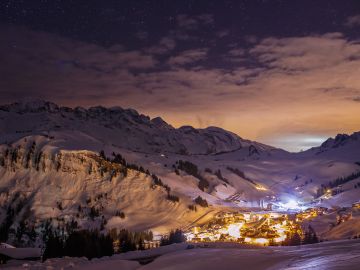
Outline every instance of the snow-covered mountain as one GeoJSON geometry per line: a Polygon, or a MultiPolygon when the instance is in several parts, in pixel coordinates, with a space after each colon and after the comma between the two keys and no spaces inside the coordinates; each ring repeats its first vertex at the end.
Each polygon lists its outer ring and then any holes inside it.
{"type": "Polygon", "coordinates": [[[106,228],[123,227],[139,230],[150,229],[163,232],[171,228],[185,227],[200,218],[204,219],[227,207],[266,207],[267,203],[292,200],[296,200],[308,203],[322,199],[321,189],[333,189],[333,196],[319,202],[323,205],[349,205],[360,199],[360,178],[356,175],[360,170],[360,132],[349,135],[338,135],[333,139],[329,139],[320,146],[300,153],[292,153],[256,142],[243,139],[235,134],[216,127],[198,129],[188,126],[174,128],[159,117],[152,119],[131,109],[94,107],[88,109],[61,107],[48,101],[32,101],[0,106],[0,225],[9,211],[13,214],[10,226],[16,227],[24,220],[35,223],[49,218],[61,226],[75,218],[79,226],[85,227],[98,226],[106,228]],[[198,196],[205,198],[211,207],[197,206],[197,212],[191,207],[198,196]]]}
{"type": "Polygon", "coordinates": [[[360,159],[359,155],[360,141],[360,132],[356,132],[350,135],[346,134],[337,134],[334,138],[330,138],[323,142],[320,146],[312,148],[304,152],[305,155],[333,156],[334,158],[351,159],[360,159]]]}
{"type": "Polygon", "coordinates": [[[53,103],[44,101],[32,101],[0,106],[0,143],[5,143],[13,141],[26,135],[45,134],[51,135],[55,133],[66,132],[69,137],[71,132],[75,136],[82,136],[81,140],[76,142],[75,147],[94,148],[108,144],[133,151],[148,153],[174,153],[187,155],[202,154],[216,154],[244,149],[250,156],[273,150],[275,148],[243,139],[231,132],[215,127],[210,127],[203,129],[196,129],[190,126],[184,126],[177,129],[168,124],[159,117],[152,119],[132,109],[123,109],[119,107],[105,108],[100,106],[87,109],[79,107],[75,108],[61,107],[53,103]]]}

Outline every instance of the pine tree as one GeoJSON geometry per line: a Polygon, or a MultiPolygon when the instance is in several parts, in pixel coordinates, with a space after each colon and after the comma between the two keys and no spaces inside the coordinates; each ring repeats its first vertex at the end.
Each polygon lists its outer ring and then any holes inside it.
{"type": "Polygon", "coordinates": [[[104,150],[101,150],[99,154],[99,155],[102,159],[106,160],[106,158],[104,150]]]}
{"type": "Polygon", "coordinates": [[[293,234],[290,240],[290,245],[292,246],[301,245],[301,237],[299,233],[297,232],[293,234]]]}
{"type": "Polygon", "coordinates": [[[311,225],[310,226],[309,224],[308,229],[305,233],[304,239],[303,240],[303,244],[311,244],[318,243],[319,241],[319,240],[314,229],[313,229],[311,225]]]}
{"type": "Polygon", "coordinates": [[[198,196],[194,201],[195,203],[203,207],[208,207],[208,203],[207,203],[206,199],[204,199],[200,196],[198,196]]]}
{"type": "Polygon", "coordinates": [[[62,257],[64,254],[64,244],[60,237],[56,236],[58,235],[51,234],[48,238],[43,256],[43,260],[45,260],[49,258],[53,258],[62,257]]]}
{"type": "Polygon", "coordinates": [[[181,243],[186,241],[186,238],[182,231],[183,230],[177,229],[175,231],[171,231],[169,235],[161,238],[160,246],[168,245],[176,243],[181,243]]]}

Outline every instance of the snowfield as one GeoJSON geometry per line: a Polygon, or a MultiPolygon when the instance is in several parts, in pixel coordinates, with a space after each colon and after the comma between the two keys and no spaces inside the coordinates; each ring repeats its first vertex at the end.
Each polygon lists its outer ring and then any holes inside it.
{"type": "MultiPolygon", "coordinates": [[[[351,212],[351,217],[350,219],[340,223],[337,220],[339,214],[336,212],[326,215],[319,216],[307,221],[303,222],[303,227],[306,229],[309,224],[314,228],[318,235],[321,239],[332,240],[348,239],[356,237],[360,235],[360,209],[353,209],[351,212]]],[[[350,213],[349,210],[346,212],[350,213]]]]}
{"type": "Polygon", "coordinates": [[[329,270],[358,270],[360,262],[360,240],[345,240],[341,241],[335,241],[303,246],[291,247],[270,247],[262,248],[246,247],[233,244],[210,244],[205,247],[199,245],[192,249],[185,249],[183,244],[165,247],[160,251],[152,251],[153,254],[162,255],[154,259],[154,261],[145,265],[140,265],[138,262],[126,260],[126,257],[133,259],[151,256],[147,251],[141,252],[131,252],[107,258],[96,259],[89,261],[83,258],[68,258],[50,259],[43,263],[35,262],[29,262],[11,261],[4,269],[78,269],[86,269],[90,270],[101,269],[113,270],[114,269],[131,270],[135,269],[144,270],[194,270],[203,269],[212,270],[225,269],[230,270],[234,269],[255,270],[306,270],[310,269],[329,270]]]}

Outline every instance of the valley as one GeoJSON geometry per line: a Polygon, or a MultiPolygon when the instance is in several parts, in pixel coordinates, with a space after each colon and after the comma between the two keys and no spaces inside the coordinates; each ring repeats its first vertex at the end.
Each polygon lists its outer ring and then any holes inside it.
{"type": "Polygon", "coordinates": [[[157,242],[172,230],[181,229],[190,243],[232,242],[255,245],[285,245],[300,244],[310,228],[319,241],[357,238],[360,234],[360,216],[356,206],[360,197],[360,132],[349,135],[339,135],[334,139],[329,139],[320,146],[300,153],[294,153],[241,138],[233,133],[217,128],[195,129],[191,127],[174,128],[159,118],[151,119],[130,109],[95,107],[90,109],[61,107],[45,101],[0,106],[0,219],[3,240],[17,246],[30,247],[43,246],[47,226],[64,237],[74,230],[97,230],[104,233],[124,229],[137,232],[151,231],[157,242]]]}

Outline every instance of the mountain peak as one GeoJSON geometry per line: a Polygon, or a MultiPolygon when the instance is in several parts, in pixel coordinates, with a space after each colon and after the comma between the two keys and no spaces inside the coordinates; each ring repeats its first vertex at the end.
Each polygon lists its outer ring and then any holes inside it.
{"type": "Polygon", "coordinates": [[[160,117],[156,117],[152,119],[151,118],[151,123],[155,125],[154,126],[158,127],[159,128],[163,128],[172,129],[174,128],[170,125],[160,117]]]}
{"type": "Polygon", "coordinates": [[[20,101],[5,105],[0,106],[0,110],[7,111],[16,112],[16,113],[37,112],[46,111],[51,112],[55,112],[59,111],[59,106],[53,102],[47,101],[40,99],[27,98],[20,101]]]}
{"type": "Polygon", "coordinates": [[[350,135],[346,134],[337,134],[333,139],[332,137],[327,139],[324,143],[321,144],[320,149],[323,150],[333,148],[337,148],[346,144],[347,144],[352,141],[360,140],[360,132],[356,132],[350,135]]]}

